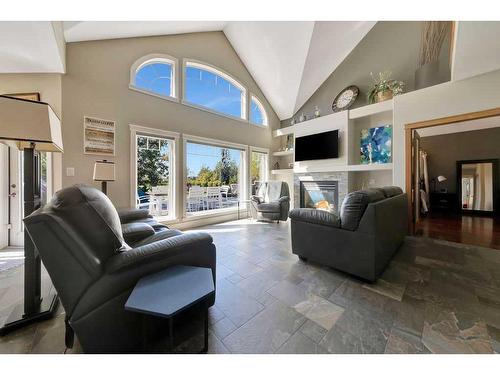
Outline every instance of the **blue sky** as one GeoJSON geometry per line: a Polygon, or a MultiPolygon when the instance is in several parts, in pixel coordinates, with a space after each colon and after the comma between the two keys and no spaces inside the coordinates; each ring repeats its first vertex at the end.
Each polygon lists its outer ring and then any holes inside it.
{"type": "Polygon", "coordinates": [[[210,108],[210,109],[237,117],[241,117],[241,90],[226,80],[212,73],[193,67],[186,67],[185,98],[188,102],[210,108]]]}
{"type": "MultiPolygon", "coordinates": [[[[188,102],[209,108],[213,110],[241,118],[241,90],[226,80],[210,72],[193,67],[186,67],[185,98],[188,102]]],[[[171,66],[163,63],[154,63],[145,66],[137,72],[135,83],[137,87],[170,97],[171,72],[171,66]]],[[[221,148],[193,143],[187,143],[187,166],[191,176],[196,175],[204,165],[213,169],[221,158],[221,148]]],[[[252,121],[260,123],[262,119],[260,111],[252,101],[250,108],[250,117],[252,121]]],[[[240,151],[230,149],[230,157],[240,165],[240,151]]],[[[199,126],[205,126],[202,122],[199,126]]]]}
{"type": "MultiPolygon", "coordinates": [[[[187,167],[189,172],[189,176],[196,176],[203,166],[209,167],[211,169],[215,168],[217,162],[221,160],[221,148],[219,147],[187,142],[187,167]]],[[[232,149],[229,149],[230,158],[240,165],[240,159],[241,151],[232,149]]]]}

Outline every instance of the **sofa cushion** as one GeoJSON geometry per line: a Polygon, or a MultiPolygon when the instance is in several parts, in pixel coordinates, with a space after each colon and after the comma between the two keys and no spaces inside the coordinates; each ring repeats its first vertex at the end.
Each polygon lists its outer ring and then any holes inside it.
{"type": "Polygon", "coordinates": [[[341,228],[353,231],[357,229],[359,223],[365,211],[368,204],[376,202],[385,199],[384,193],[378,189],[368,189],[354,192],[347,194],[343,202],[342,203],[340,216],[341,220],[341,228]]]}
{"type": "Polygon", "coordinates": [[[274,202],[265,203],[261,203],[257,205],[257,207],[258,211],[263,212],[280,212],[280,202],[278,201],[272,201],[274,202]]]}
{"type": "Polygon", "coordinates": [[[339,217],[333,213],[323,210],[314,209],[310,208],[301,208],[297,209],[293,209],[290,213],[289,216],[292,220],[304,222],[329,226],[340,228],[341,225],[339,217]]]}
{"type": "Polygon", "coordinates": [[[104,261],[116,252],[124,250],[129,247],[124,240],[121,227],[120,219],[114,206],[108,197],[99,190],[93,187],[82,185],[74,185],[56,192],[50,202],[48,203],[47,208],[55,211],[74,228],[76,233],[82,233],[81,239],[87,242],[89,246],[100,260],[104,261]]]}
{"type": "Polygon", "coordinates": [[[387,186],[379,188],[384,194],[386,198],[388,198],[402,194],[403,192],[401,188],[397,186],[387,186]]]}
{"type": "Polygon", "coordinates": [[[154,228],[150,225],[146,223],[138,222],[133,222],[131,223],[122,224],[122,231],[125,241],[130,245],[154,234],[155,232],[154,228]]]}

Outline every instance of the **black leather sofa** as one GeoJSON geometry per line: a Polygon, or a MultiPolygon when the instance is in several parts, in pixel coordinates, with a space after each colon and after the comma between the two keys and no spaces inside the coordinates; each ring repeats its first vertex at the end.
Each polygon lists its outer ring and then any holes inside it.
{"type": "Polygon", "coordinates": [[[290,212],[291,226],[292,251],[303,260],[310,260],[351,274],[369,281],[375,281],[382,272],[393,255],[403,242],[408,230],[407,209],[407,197],[399,187],[386,187],[353,192],[348,194],[342,203],[340,216],[326,211],[311,209],[295,209],[290,212]]]}
{"type": "MultiPolygon", "coordinates": [[[[162,270],[173,265],[187,265],[211,268],[215,285],[216,261],[216,249],[210,235],[203,233],[183,233],[156,222],[146,210],[131,209],[118,212],[106,195],[94,188],[81,185],[77,185],[58,191],[46,206],[36,211],[24,220],[26,228],[36,247],[58,293],[66,314],[67,345],[71,345],[71,337],[74,330],[84,352],[93,353],[137,352],[145,349],[142,344],[144,329],[152,333],[152,341],[168,332],[163,319],[125,311],[124,305],[136,283],[142,277],[162,270]]],[[[212,306],[215,299],[215,292],[209,301],[212,306]]]]}

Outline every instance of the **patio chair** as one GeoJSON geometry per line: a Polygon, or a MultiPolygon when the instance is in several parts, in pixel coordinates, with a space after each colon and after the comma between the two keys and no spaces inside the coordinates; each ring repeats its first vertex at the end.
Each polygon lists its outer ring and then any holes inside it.
{"type": "Polygon", "coordinates": [[[156,210],[159,215],[163,214],[163,210],[168,212],[169,195],[168,197],[169,191],[169,186],[165,185],[162,185],[158,186],[153,186],[151,189],[151,200],[155,202],[156,206],[156,210]],[[164,206],[166,206],[166,209],[164,209],[164,206]]]}
{"type": "Polygon", "coordinates": [[[189,189],[188,193],[187,202],[188,207],[187,208],[189,212],[194,212],[206,209],[205,193],[204,189],[199,186],[193,186],[189,189]]]}
{"type": "Polygon", "coordinates": [[[231,187],[228,185],[222,185],[220,188],[221,196],[224,198],[228,198],[228,197],[230,193],[231,187]]]}
{"type": "Polygon", "coordinates": [[[137,189],[136,198],[136,204],[137,208],[142,209],[150,209],[150,197],[145,192],[140,189],[137,189]]]}
{"type": "Polygon", "coordinates": [[[218,208],[222,208],[222,199],[221,188],[222,187],[219,186],[215,187],[207,187],[207,192],[206,197],[207,207],[210,209],[218,208]]]}
{"type": "Polygon", "coordinates": [[[239,185],[237,184],[230,184],[231,192],[232,195],[236,197],[238,196],[239,190],[239,185]]]}

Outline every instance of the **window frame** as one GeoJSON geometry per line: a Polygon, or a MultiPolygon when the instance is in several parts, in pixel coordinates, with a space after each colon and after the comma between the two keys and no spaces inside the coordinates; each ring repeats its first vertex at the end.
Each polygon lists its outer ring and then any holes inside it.
{"type": "Polygon", "coordinates": [[[179,102],[179,88],[178,59],[172,56],[165,54],[154,53],[143,56],[135,61],[130,68],[130,74],[129,89],[145,94],[164,99],[176,102],[179,102]],[[164,95],[143,89],[140,88],[135,85],[135,78],[137,73],[141,68],[154,63],[161,63],[170,64],[172,67],[171,92],[171,96],[164,95]]]}
{"type": "Polygon", "coordinates": [[[210,146],[230,148],[239,150],[243,152],[240,168],[241,181],[239,189],[240,196],[246,196],[248,189],[248,182],[249,178],[248,167],[248,155],[249,146],[242,144],[228,142],[221,140],[185,134],[182,135],[183,150],[183,166],[182,171],[183,175],[182,184],[182,213],[183,221],[191,221],[206,217],[221,216],[237,212],[238,207],[230,207],[219,209],[201,211],[188,214],[186,206],[187,204],[187,196],[185,187],[187,184],[187,143],[196,143],[210,146]]]}
{"type": "Polygon", "coordinates": [[[250,172],[252,157],[252,153],[257,153],[266,154],[267,160],[265,171],[265,177],[264,182],[268,182],[270,179],[270,150],[266,148],[264,148],[253,146],[249,146],[248,161],[247,163],[248,167],[248,179],[247,183],[248,189],[247,195],[249,200],[251,196],[251,170],[250,172]]]}
{"type": "Polygon", "coordinates": [[[180,216],[178,210],[178,192],[179,190],[177,186],[178,177],[179,155],[179,147],[180,133],[153,128],[146,127],[138,125],[131,124],[129,125],[130,133],[130,173],[131,179],[130,202],[130,207],[136,207],[137,181],[137,136],[141,136],[163,138],[172,141],[172,153],[173,159],[170,165],[173,169],[173,171],[170,175],[170,193],[172,198],[169,203],[171,206],[171,214],[166,217],[161,217],[161,222],[166,223],[177,222],[180,216]]]}
{"type": "Polygon", "coordinates": [[[249,122],[248,110],[248,95],[249,91],[246,86],[236,79],[230,74],[219,68],[206,62],[185,58],[182,65],[182,96],[181,103],[187,106],[195,108],[214,114],[236,120],[247,123],[249,122]],[[220,112],[198,104],[190,102],[186,99],[186,70],[188,66],[190,66],[215,74],[228,81],[242,91],[241,98],[242,98],[241,109],[242,117],[233,116],[224,112],[220,112]]]}
{"type": "Polygon", "coordinates": [[[250,93],[248,120],[251,125],[253,125],[267,128],[269,124],[267,112],[262,102],[255,94],[251,93],[250,93]],[[260,110],[262,112],[263,116],[264,123],[262,124],[257,123],[252,121],[251,118],[251,109],[252,101],[256,102],[257,106],[260,110]]]}

